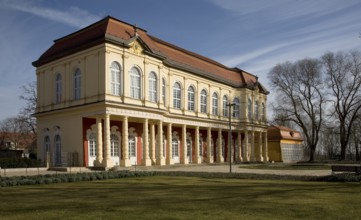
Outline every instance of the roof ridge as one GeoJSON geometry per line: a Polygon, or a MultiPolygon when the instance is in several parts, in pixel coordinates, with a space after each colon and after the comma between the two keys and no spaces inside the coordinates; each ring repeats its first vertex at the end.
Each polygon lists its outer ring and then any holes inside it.
{"type": "Polygon", "coordinates": [[[194,57],[198,58],[202,60],[213,64],[226,69],[229,70],[234,71],[234,68],[231,68],[222,64],[221,63],[216,61],[212,59],[199,54],[186,49],[180,47],[176,45],[165,41],[154,36],[147,34],[151,39],[157,42],[165,45],[177,50],[185,53],[194,57]]]}

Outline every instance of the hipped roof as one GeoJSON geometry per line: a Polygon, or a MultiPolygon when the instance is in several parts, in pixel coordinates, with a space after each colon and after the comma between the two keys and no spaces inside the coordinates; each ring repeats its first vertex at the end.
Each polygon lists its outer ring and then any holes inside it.
{"type": "Polygon", "coordinates": [[[273,125],[269,127],[268,126],[267,136],[269,141],[289,140],[301,141],[303,141],[303,137],[302,139],[300,132],[284,126],[273,125]]]}
{"type": "Polygon", "coordinates": [[[54,41],[53,45],[41,55],[39,59],[33,62],[34,67],[38,67],[77,52],[106,42],[130,48],[130,43],[136,40],[140,42],[146,54],[162,60],[164,65],[196,74],[234,87],[241,88],[259,89],[259,91],[265,94],[269,93],[258,81],[258,77],[238,68],[230,68],[218,62],[190,51],[184,49],[164,41],[148,34],[146,30],[132,25],[109,16],[91,25],[64,37],[54,41]]]}

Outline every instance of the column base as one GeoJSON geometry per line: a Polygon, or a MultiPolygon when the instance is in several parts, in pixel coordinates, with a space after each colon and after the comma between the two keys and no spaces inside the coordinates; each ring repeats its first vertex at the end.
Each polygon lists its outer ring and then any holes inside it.
{"type": "Polygon", "coordinates": [[[208,163],[214,163],[212,156],[211,158],[207,158],[206,161],[208,163]]]}
{"type": "Polygon", "coordinates": [[[142,161],[142,165],[145,166],[151,166],[152,164],[152,163],[151,159],[143,159],[142,161]]]}
{"type": "Polygon", "coordinates": [[[131,162],[130,159],[125,159],[120,161],[120,165],[123,167],[130,167],[131,166],[131,162]]]}
{"type": "Polygon", "coordinates": [[[114,166],[114,162],[110,159],[107,159],[103,160],[103,166],[106,168],[110,168],[114,166]]]}
{"type": "Polygon", "coordinates": [[[183,159],[181,160],[181,164],[189,164],[189,161],[187,157],[186,159],[183,159]]]}
{"type": "Polygon", "coordinates": [[[196,157],[194,163],[197,164],[201,164],[202,162],[201,158],[200,157],[196,157]]]}
{"type": "MultiPolygon", "coordinates": [[[[103,165],[103,163],[99,160],[94,160],[93,163],[94,166],[97,167],[102,167],[103,165]]],[[[88,165],[91,166],[91,164],[88,165]]]]}
{"type": "Polygon", "coordinates": [[[162,166],[166,164],[165,161],[165,159],[164,158],[160,158],[162,159],[159,159],[156,161],[156,165],[158,165],[162,166]]]}
{"type": "Polygon", "coordinates": [[[224,158],[222,156],[217,158],[217,162],[220,163],[224,162],[224,158]]]}
{"type": "Polygon", "coordinates": [[[262,156],[261,156],[256,160],[259,162],[263,162],[264,160],[262,156]]]}
{"type": "Polygon", "coordinates": [[[169,165],[174,165],[174,162],[172,158],[167,158],[166,162],[168,166],[169,165]]]}

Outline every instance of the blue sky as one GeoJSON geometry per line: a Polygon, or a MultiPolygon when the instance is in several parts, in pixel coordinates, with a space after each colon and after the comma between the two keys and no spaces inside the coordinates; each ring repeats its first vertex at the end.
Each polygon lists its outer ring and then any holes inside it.
{"type": "Polygon", "coordinates": [[[238,67],[259,76],[261,82],[268,88],[267,72],[279,62],[299,60],[308,57],[318,57],[328,51],[347,51],[351,49],[361,49],[361,0],[219,0],[105,0],[0,0],[0,120],[16,115],[24,103],[19,97],[21,93],[20,87],[28,82],[35,80],[35,68],[31,65],[47,48],[51,46],[54,40],[78,30],[109,15],[132,24],[136,24],[152,35],[171,43],[216,60],[230,67],[238,67]]]}

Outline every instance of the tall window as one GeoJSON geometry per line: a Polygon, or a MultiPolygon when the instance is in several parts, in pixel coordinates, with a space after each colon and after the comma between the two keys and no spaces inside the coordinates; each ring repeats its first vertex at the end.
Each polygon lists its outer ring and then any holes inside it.
{"type": "Polygon", "coordinates": [[[162,95],[163,103],[165,106],[166,102],[166,81],[163,77],[162,82],[162,95]]]}
{"type": "Polygon", "coordinates": [[[239,118],[240,116],[240,103],[238,98],[234,98],[233,103],[235,104],[233,108],[233,117],[235,118],[239,118]]]}
{"type": "Polygon", "coordinates": [[[141,74],[138,68],[134,67],[131,69],[130,76],[130,94],[132,98],[137,99],[141,99],[141,74]]]}
{"type": "Polygon", "coordinates": [[[154,72],[150,72],[149,77],[149,101],[153,102],[157,102],[157,77],[155,73],[154,72]]]}
{"type": "Polygon", "coordinates": [[[262,119],[265,123],[267,119],[266,118],[266,110],[265,105],[266,104],[262,103],[262,108],[261,112],[262,116],[261,114],[261,121],[262,119]]]}
{"type": "Polygon", "coordinates": [[[248,102],[248,119],[251,120],[252,118],[252,101],[249,97],[248,102]]]}
{"type": "Polygon", "coordinates": [[[258,101],[255,101],[254,111],[255,119],[258,120],[259,118],[259,105],[258,101]]]}
{"type": "Polygon", "coordinates": [[[88,141],[89,149],[89,156],[91,157],[95,157],[96,155],[96,132],[95,134],[94,132],[90,134],[89,137],[88,141]]]}
{"type": "Polygon", "coordinates": [[[129,157],[136,157],[136,153],[135,138],[134,136],[128,136],[129,150],[129,157]]]}
{"type": "Polygon", "coordinates": [[[193,87],[191,86],[189,86],[188,91],[188,110],[191,111],[195,111],[195,91],[193,87]]]}
{"type": "Polygon", "coordinates": [[[212,96],[212,114],[214,115],[218,115],[218,96],[216,92],[214,92],[212,96]]]}
{"type": "Polygon", "coordinates": [[[62,161],[61,160],[61,139],[60,135],[56,135],[54,139],[55,141],[55,164],[57,165],[61,165],[62,161]]]}
{"type": "Polygon", "coordinates": [[[181,87],[179,83],[177,81],[175,84],[174,82],[173,91],[173,107],[177,109],[181,109],[181,87]]]}
{"type": "Polygon", "coordinates": [[[113,134],[111,134],[110,139],[110,145],[111,143],[110,147],[111,146],[110,148],[111,152],[111,156],[119,156],[119,139],[117,135],[113,134]]]}
{"type": "Polygon", "coordinates": [[[180,156],[179,155],[179,149],[178,151],[179,147],[178,144],[178,140],[175,138],[173,138],[172,141],[172,158],[180,156]]]}
{"type": "Polygon", "coordinates": [[[207,94],[206,90],[203,89],[201,92],[200,104],[201,112],[203,113],[207,113],[207,94]]]}
{"type": "Polygon", "coordinates": [[[50,152],[50,140],[49,136],[45,136],[44,141],[44,147],[45,147],[44,151],[45,153],[50,152]]]}
{"type": "Polygon", "coordinates": [[[188,157],[191,156],[191,152],[192,148],[191,143],[191,139],[187,139],[186,141],[187,145],[187,155],[188,157]]]}
{"type": "Polygon", "coordinates": [[[81,73],[79,68],[78,67],[75,71],[74,76],[74,100],[76,100],[80,99],[81,91],[81,73]]]}
{"type": "Polygon", "coordinates": [[[120,96],[121,92],[121,78],[120,65],[116,62],[112,62],[110,70],[111,74],[111,94],[114,95],[120,96]]]}
{"type": "Polygon", "coordinates": [[[199,140],[199,156],[202,156],[203,154],[203,141],[201,140],[199,140]]]}
{"type": "Polygon", "coordinates": [[[228,108],[227,103],[228,105],[228,99],[226,95],[224,95],[223,98],[222,103],[223,115],[224,117],[228,117],[228,108]]]}
{"type": "Polygon", "coordinates": [[[60,103],[62,99],[62,78],[61,74],[57,74],[56,76],[55,95],[55,99],[56,103],[60,103]]]}

